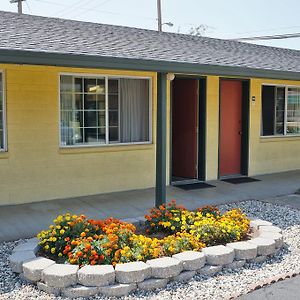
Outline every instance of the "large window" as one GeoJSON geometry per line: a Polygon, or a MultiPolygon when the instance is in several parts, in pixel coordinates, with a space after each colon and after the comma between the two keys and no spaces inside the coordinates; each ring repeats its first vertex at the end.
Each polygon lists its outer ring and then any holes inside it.
{"type": "Polygon", "coordinates": [[[6,150],[5,149],[5,111],[4,94],[4,82],[3,75],[0,71],[0,151],[6,150]]]}
{"type": "Polygon", "coordinates": [[[261,136],[269,136],[296,135],[300,135],[300,87],[278,86],[262,86],[262,117],[261,136]]]}
{"type": "Polygon", "coordinates": [[[100,145],[124,143],[144,143],[150,141],[150,80],[141,78],[119,78],[103,76],[102,77],[61,75],[60,82],[60,103],[61,117],[60,122],[61,142],[61,146],[92,145],[100,145]]]}

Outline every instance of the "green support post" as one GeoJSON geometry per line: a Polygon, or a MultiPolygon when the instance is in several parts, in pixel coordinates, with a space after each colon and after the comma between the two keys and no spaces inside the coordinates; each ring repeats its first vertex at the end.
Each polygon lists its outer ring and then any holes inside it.
{"type": "Polygon", "coordinates": [[[166,105],[167,101],[167,73],[158,73],[157,92],[157,126],[156,149],[156,185],[155,206],[157,207],[162,204],[166,203],[166,157],[167,129],[166,119],[167,109],[166,105]]]}

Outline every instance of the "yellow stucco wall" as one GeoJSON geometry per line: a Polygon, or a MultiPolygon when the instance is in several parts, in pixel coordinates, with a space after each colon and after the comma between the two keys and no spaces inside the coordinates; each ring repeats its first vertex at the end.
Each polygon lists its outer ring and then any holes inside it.
{"type": "Polygon", "coordinates": [[[206,180],[212,180],[217,179],[218,175],[218,171],[219,139],[219,77],[215,76],[207,76],[207,109],[206,144],[206,180]]]}
{"type": "Polygon", "coordinates": [[[78,69],[44,66],[0,65],[0,70],[4,71],[6,86],[8,153],[0,153],[0,205],[21,203],[76,196],[143,188],[154,186],[155,172],[155,129],[153,125],[153,144],[143,145],[115,146],[109,146],[93,148],[59,149],[59,115],[58,82],[60,72],[83,73],[115,75],[146,76],[152,78],[153,85],[152,98],[153,113],[152,114],[153,124],[156,124],[156,74],[148,72],[133,72],[90,69],[78,69]]]}
{"type": "MultiPolygon", "coordinates": [[[[152,187],[155,183],[156,100],[157,96],[156,73],[56,67],[0,64],[0,70],[4,71],[7,114],[8,153],[0,153],[0,205],[32,202],[51,199],[152,187]],[[95,147],[64,149],[59,149],[59,116],[58,81],[60,72],[87,74],[121,75],[151,77],[153,82],[152,95],[152,134],[153,144],[140,145],[95,147]]],[[[250,125],[249,176],[295,169],[300,169],[300,137],[260,138],[261,109],[261,84],[266,83],[296,85],[300,86],[300,82],[260,79],[251,79],[250,96],[256,96],[256,104],[250,103],[250,125]]],[[[207,180],[218,179],[219,103],[219,76],[207,76],[206,176],[207,180]]],[[[169,173],[170,161],[170,123],[171,118],[170,103],[170,85],[168,81],[167,120],[167,184],[170,179],[169,173]]]]}
{"type": "Polygon", "coordinates": [[[249,138],[250,142],[249,165],[249,176],[255,175],[272,173],[291,170],[300,169],[300,137],[271,137],[273,138],[265,137],[260,137],[261,121],[261,109],[262,105],[261,100],[261,86],[264,84],[279,84],[300,86],[300,81],[275,80],[267,79],[251,79],[251,95],[256,97],[255,103],[250,103],[250,134],[249,138]]]}

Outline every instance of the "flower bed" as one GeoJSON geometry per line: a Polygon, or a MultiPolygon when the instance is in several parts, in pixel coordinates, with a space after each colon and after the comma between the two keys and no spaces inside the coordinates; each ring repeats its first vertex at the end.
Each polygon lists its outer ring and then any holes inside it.
{"type": "Polygon", "coordinates": [[[170,256],[188,250],[199,251],[206,246],[220,245],[245,239],[249,233],[249,219],[237,208],[221,214],[217,208],[208,206],[200,208],[196,211],[189,211],[173,202],[152,209],[146,217],[144,234],[136,234],[136,229],[134,225],[110,218],[105,220],[89,220],[84,215],[78,216],[69,214],[61,215],[54,220],[54,224],[49,226],[49,229],[38,234],[41,248],[40,254],[59,262],[82,266],[87,265],[101,265],[122,263],[147,260],[166,256],[170,256]],[[159,239],[153,235],[162,236],[159,239]]]}
{"type": "Polygon", "coordinates": [[[37,284],[38,289],[50,294],[61,295],[69,297],[88,297],[98,294],[109,296],[123,296],[137,289],[146,290],[151,290],[165,287],[169,281],[187,281],[197,274],[208,276],[212,276],[224,269],[236,269],[242,267],[247,263],[259,263],[274,255],[283,246],[283,238],[281,234],[281,229],[264,220],[249,220],[240,210],[234,209],[222,214],[214,207],[204,207],[195,212],[190,212],[172,202],[168,205],[152,210],[145,223],[144,235],[135,233],[135,226],[131,224],[117,220],[109,219],[102,221],[89,220],[84,216],[72,216],[68,214],[59,216],[47,231],[39,233],[39,239],[35,238],[17,246],[9,258],[11,268],[13,272],[20,273],[23,278],[33,284],[37,284]],[[205,247],[204,242],[212,246],[205,247]],[[220,242],[225,245],[214,245],[220,242]]]}

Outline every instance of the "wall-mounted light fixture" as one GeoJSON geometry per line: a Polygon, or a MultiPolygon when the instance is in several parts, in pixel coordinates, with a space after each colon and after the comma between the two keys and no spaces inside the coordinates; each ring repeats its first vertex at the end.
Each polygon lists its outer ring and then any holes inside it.
{"type": "Polygon", "coordinates": [[[172,81],[175,79],[175,74],[173,73],[168,73],[167,76],[167,80],[172,81]]]}

